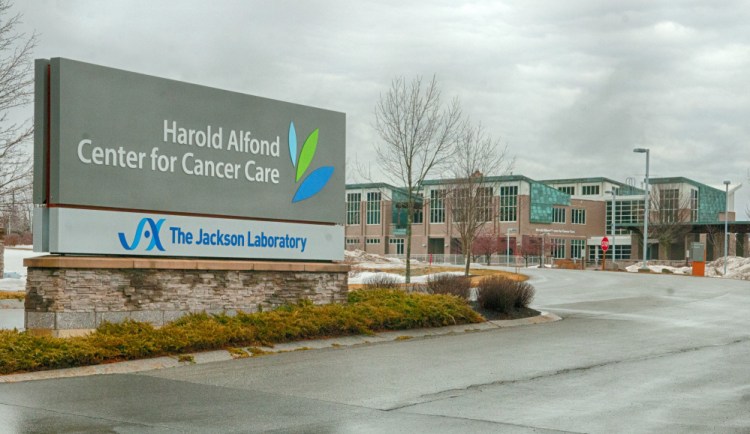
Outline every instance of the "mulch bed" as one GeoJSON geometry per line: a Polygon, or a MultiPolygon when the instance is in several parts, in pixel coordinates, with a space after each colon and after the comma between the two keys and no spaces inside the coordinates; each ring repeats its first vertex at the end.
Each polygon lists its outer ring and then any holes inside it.
{"type": "Polygon", "coordinates": [[[541,312],[530,308],[525,308],[515,309],[507,313],[484,309],[479,306],[475,301],[471,303],[473,309],[487,320],[489,321],[504,320],[510,320],[526,318],[541,315],[541,312]]]}

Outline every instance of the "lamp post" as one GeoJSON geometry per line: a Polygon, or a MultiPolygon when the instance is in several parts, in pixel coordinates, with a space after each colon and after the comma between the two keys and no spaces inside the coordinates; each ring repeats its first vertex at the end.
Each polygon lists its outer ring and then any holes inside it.
{"type": "Polygon", "coordinates": [[[639,153],[645,153],[646,155],[645,189],[645,200],[644,223],[644,232],[643,236],[644,240],[643,251],[643,269],[648,269],[648,229],[649,213],[650,197],[649,174],[649,162],[650,150],[647,148],[635,148],[632,152],[639,153]]]}
{"type": "Polygon", "coordinates": [[[509,255],[510,257],[510,246],[509,242],[510,234],[512,233],[516,233],[516,228],[509,227],[506,231],[506,266],[510,265],[509,255]]]}
{"type": "MultiPolygon", "coordinates": [[[[605,190],[605,194],[609,192],[612,196],[611,219],[611,231],[612,237],[610,243],[611,248],[612,252],[612,263],[614,266],[616,258],[616,243],[615,239],[616,235],[616,223],[615,219],[616,213],[616,193],[614,189],[606,191],[605,190]]],[[[606,227],[605,230],[606,233],[606,227]]]]}
{"type": "Polygon", "coordinates": [[[725,185],[725,207],[724,218],[725,222],[724,229],[724,276],[728,275],[727,274],[728,247],[728,203],[729,205],[728,189],[731,182],[728,180],[722,181],[725,185]]]}

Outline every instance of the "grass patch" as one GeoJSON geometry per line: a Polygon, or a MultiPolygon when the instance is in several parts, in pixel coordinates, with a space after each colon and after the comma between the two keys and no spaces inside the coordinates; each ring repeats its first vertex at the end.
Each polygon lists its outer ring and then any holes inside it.
{"type": "Polygon", "coordinates": [[[22,302],[25,298],[25,292],[23,291],[0,291],[0,300],[3,300],[16,299],[22,302]]]}
{"type": "MultiPolygon", "coordinates": [[[[351,291],[348,304],[314,305],[309,301],[271,311],[250,314],[238,312],[236,316],[199,314],[188,315],[158,329],[149,324],[131,321],[115,324],[105,323],[87,336],[64,338],[43,337],[16,331],[0,330],[0,374],[72,367],[127,360],[235,347],[250,347],[271,346],[276,343],[359,334],[371,334],[378,331],[431,327],[479,322],[484,321],[464,300],[446,295],[408,294],[399,290],[351,291]]],[[[259,354],[249,348],[254,356],[259,354]]]]}

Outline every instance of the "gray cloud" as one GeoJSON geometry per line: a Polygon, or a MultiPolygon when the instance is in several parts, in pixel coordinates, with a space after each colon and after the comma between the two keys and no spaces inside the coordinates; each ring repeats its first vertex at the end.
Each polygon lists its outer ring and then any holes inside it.
{"type": "MultiPolygon", "coordinates": [[[[750,163],[750,26],[750,4],[746,1],[615,1],[573,0],[564,2],[523,0],[462,2],[236,1],[197,2],[111,1],[48,1],[16,3],[15,8],[24,14],[26,29],[40,32],[37,57],[65,57],[242,92],[347,112],[348,154],[368,163],[374,160],[373,145],[378,139],[371,128],[375,102],[395,75],[437,75],[446,98],[459,95],[467,113],[506,143],[518,159],[514,172],[538,179],[576,176],[643,177],[643,157],[631,152],[636,145],[652,148],[652,173],[657,176],[688,176],[709,184],[720,184],[724,178],[745,183],[750,163]]],[[[750,196],[750,187],[739,191],[737,208],[744,208],[750,196]]]]}

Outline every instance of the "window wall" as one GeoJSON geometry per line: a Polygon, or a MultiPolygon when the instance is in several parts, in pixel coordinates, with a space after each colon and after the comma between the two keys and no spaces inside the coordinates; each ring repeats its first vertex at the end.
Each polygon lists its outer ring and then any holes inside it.
{"type": "Polygon", "coordinates": [[[552,212],[552,222],[555,223],[565,223],[566,221],[566,212],[565,208],[563,208],[553,207],[552,212]]]}
{"type": "Polygon", "coordinates": [[[562,238],[554,238],[550,241],[552,241],[552,256],[557,259],[565,258],[566,246],[566,240],[562,238]]]}
{"type": "Polygon", "coordinates": [[[430,223],[445,223],[445,194],[444,190],[438,189],[430,190],[430,223]]]}
{"type": "Polygon", "coordinates": [[[582,258],[582,252],[585,250],[586,240],[576,239],[571,239],[570,242],[570,248],[571,258],[578,259],[582,258]]]}
{"type": "Polygon", "coordinates": [[[360,209],[361,205],[361,193],[347,193],[347,201],[346,205],[347,209],[347,225],[359,225],[361,221],[360,209]]]}
{"type": "Polygon", "coordinates": [[[381,222],[381,192],[367,192],[366,214],[367,224],[370,225],[379,225],[381,222]]]}
{"type": "Polygon", "coordinates": [[[502,186],[500,189],[500,198],[499,221],[506,222],[512,222],[517,221],[518,215],[518,186],[502,186]]]}
{"type": "Polygon", "coordinates": [[[578,224],[585,225],[586,223],[586,210],[584,209],[572,209],[571,212],[571,222],[574,224],[578,224]]]}
{"type": "Polygon", "coordinates": [[[582,187],[582,195],[599,195],[600,190],[600,186],[598,185],[585,185],[583,186],[582,187]]]}

